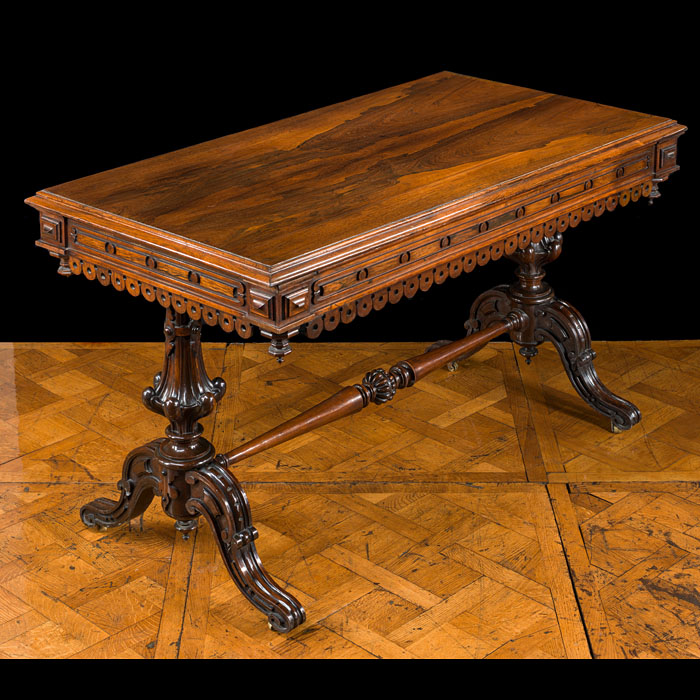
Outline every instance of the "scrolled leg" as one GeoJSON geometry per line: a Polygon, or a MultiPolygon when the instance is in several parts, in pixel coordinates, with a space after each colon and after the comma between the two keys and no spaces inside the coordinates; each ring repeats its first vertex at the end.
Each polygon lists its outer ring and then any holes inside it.
{"type": "Polygon", "coordinates": [[[264,569],[254,544],[258,534],[252,523],[250,507],[245,493],[236,478],[225,468],[215,462],[188,473],[186,479],[191,486],[191,498],[187,501],[186,508],[191,515],[203,515],[212,529],[225,564],[232,578],[245,597],[258,609],[268,616],[268,627],[279,632],[289,632],[306,620],[305,611],[298,601],[279,587],[264,569]]]}
{"type": "Polygon", "coordinates": [[[124,462],[122,478],[117,484],[122,493],[118,502],[105,498],[99,498],[81,507],[80,516],[84,524],[91,527],[112,527],[126,522],[139,516],[147,509],[155,495],[159,493],[160,481],[153,471],[152,461],[157,447],[165,438],[161,438],[148,443],[130,452],[124,462]]]}
{"type": "Polygon", "coordinates": [[[586,322],[576,309],[564,301],[554,299],[548,305],[537,310],[537,327],[535,333],[535,339],[540,342],[549,340],[555,345],[571,383],[578,393],[588,404],[611,420],[611,431],[616,432],[629,429],[641,420],[641,413],[636,406],[611,392],[599,379],[593,364],[596,355],[591,346],[591,338],[586,322]]]}

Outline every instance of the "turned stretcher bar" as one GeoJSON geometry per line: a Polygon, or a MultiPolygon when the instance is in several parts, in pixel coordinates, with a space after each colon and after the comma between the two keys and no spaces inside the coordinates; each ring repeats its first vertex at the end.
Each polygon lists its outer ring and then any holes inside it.
{"type": "Polygon", "coordinates": [[[435,369],[457,359],[473,355],[490,341],[505,332],[524,329],[529,320],[524,311],[516,309],[502,319],[462,339],[398,363],[388,370],[376,369],[366,374],[361,383],[345,387],[332,396],[294,418],[226,453],[217,457],[217,461],[228,468],[243,459],[341,418],[362,410],[372,402],[379,404],[392,400],[397,390],[409,387],[435,369]]]}

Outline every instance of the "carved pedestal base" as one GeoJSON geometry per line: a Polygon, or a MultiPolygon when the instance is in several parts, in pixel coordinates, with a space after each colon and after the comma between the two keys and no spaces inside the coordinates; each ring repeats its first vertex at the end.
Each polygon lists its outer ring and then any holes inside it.
{"type": "Polygon", "coordinates": [[[280,632],[287,632],[305,621],[305,613],[298,601],[282,590],[264,570],[254,545],[258,533],[253,526],[247,498],[238,481],[216,458],[213,445],[203,437],[199,419],[209,414],[226,391],[225,381],[219,377],[211,380],[205,370],[201,350],[200,323],[168,309],[165,326],[165,358],[163,371],[155,376],[154,386],[144,390],[142,398],[147,408],[171,420],[165,436],[132,451],[125,460],[122,478],[118,485],[122,493],[118,501],[100,498],[81,508],[81,518],[87,526],[112,527],[126,522],[144,513],[155,495],[160,495],[164,511],[175,520],[175,527],[186,537],[197,525],[199,515],[204,516],[213,531],[226,567],[240,590],[253,605],[267,615],[269,627],[280,632]]]}
{"type": "Polygon", "coordinates": [[[580,396],[597,411],[610,419],[611,431],[618,432],[628,429],[640,421],[641,415],[639,409],[631,403],[614,394],[602,384],[592,363],[596,356],[591,347],[591,339],[587,324],[579,312],[567,303],[556,298],[550,286],[543,281],[544,273],[542,267],[557,258],[561,252],[562,236],[558,233],[551,238],[546,238],[508,256],[519,265],[516,272],[517,282],[511,285],[501,285],[480,295],[472,306],[469,319],[465,324],[466,331],[471,332],[488,327],[494,320],[500,320],[513,309],[521,309],[528,315],[529,323],[525,329],[510,333],[512,340],[520,345],[519,351],[529,362],[538,352],[537,346],[547,340],[552,342],[558,351],[570,381],[580,396]]]}

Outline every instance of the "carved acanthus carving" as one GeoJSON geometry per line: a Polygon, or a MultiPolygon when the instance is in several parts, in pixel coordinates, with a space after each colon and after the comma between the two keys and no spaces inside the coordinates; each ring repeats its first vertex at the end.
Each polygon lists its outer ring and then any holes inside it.
{"type": "Polygon", "coordinates": [[[154,376],[154,385],[143,390],[142,399],[147,408],[168,418],[171,422],[170,430],[174,436],[192,435],[197,429],[199,419],[209,414],[225,393],[226,385],[221,376],[210,380],[204,366],[201,348],[201,322],[191,319],[168,308],[164,327],[165,339],[165,354],[163,370],[154,376]]]}

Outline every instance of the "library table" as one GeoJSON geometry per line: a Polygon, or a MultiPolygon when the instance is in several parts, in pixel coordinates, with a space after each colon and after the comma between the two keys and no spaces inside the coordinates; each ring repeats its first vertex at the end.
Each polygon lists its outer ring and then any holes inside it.
{"type": "Polygon", "coordinates": [[[134,450],[125,458],[118,502],[100,498],[82,507],[81,518],[87,526],[112,527],[141,515],[156,494],[184,537],[202,515],[212,528],[227,569],[243,594],[268,617],[269,627],[285,633],[305,621],[304,608],[265,572],[255,548],[256,533],[245,493],[230,468],[241,459],[369,405],[385,402],[435,368],[469,355],[506,331],[529,362],[543,341],[555,344],[571,382],[584,401],[609,419],[612,431],[626,430],[641,420],[637,407],[610,392],[597,378],[587,324],[572,306],[556,297],[544,278],[543,266],[559,256],[564,231],[631,201],[659,196],[658,185],[677,169],[677,139],[686,129],[673,120],[462,75],[443,72],[328,107],[42,190],[26,201],[40,212],[39,245],[59,260],[59,275],[81,275],[166,308],[164,367],[141,397],[147,408],[170,420],[164,436],[134,450]],[[199,423],[225,394],[225,381],[207,376],[199,343],[202,325],[216,325],[248,339],[256,328],[270,343],[270,352],[280,360],[291,351],[290,338],[300,332],[313,337],[504,256],[516,263],[515,282],[486,291],[473,303],[464,340],[436,343],[425,354],[367,374],[364,379],[282,425],[228,453],[217,454],[199,423]]]}

